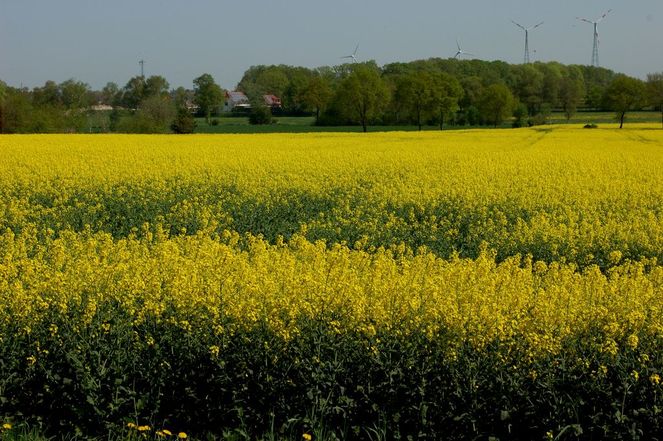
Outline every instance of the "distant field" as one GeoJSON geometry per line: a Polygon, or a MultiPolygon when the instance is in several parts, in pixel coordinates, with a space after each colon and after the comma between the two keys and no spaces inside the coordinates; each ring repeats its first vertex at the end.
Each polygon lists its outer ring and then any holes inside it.
{"type": "MultiPolygon", "coordinates": [[[[208,125],[204,118],[196,118],[197,125],[196,133],[290,133],[313,132],[361,132],[361,126],[314,126],[314,117],[310,116],[298,117],[274,117],[274,123],[270,125],[258,126],[250,125],[247,117],[227,117],[223,116],[212,119],[218,121],[218,125],[208,125]]],[[[561,112],[554,112],[549,119],[549,124],[585,124],[589,123],[609,125],[618,125],[615,114],[611,112],[583,112],[576,114],[569,122],[561,112]]],[[[626,124],[633,123],[655,123],[660,122],[660,112],[643,111],[641,112],[632,112],[627,114],[626,124]]],[[[391,125],[387,126],[369,126],[368,130],[373,132],[390,131],[418,131],[417,127],[413,125],[391,125]]],[[[453,130],[472,128],[468,126],[449,126],[444,129],[453,130]]],[[[422,130],[435,131],[440,129],[436,126],[424,126],[422,130]]],[[[510,122],[502,124],[503,129],[510,127],[510,122]]]]}

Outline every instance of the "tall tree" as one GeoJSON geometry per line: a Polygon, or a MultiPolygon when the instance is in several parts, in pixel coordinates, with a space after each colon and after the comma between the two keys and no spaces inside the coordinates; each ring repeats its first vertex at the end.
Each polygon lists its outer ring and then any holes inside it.
{"type": "Polygon", "coordinates": [[[538,70],[531,64],[513,65],[513,92],[519,99],[523,103],[528,107],[528,111],[530,115],[536,115],[540,111],[543,100],[544,74],[538,70]]]}
{"type": "Polygon", "coordinates": [[[137,109],[145,96],[145,90],[146,84],[144,76],[137,76],[130,79],[124,87],[122,93],[122,104],[129,109],[137,109]]]}
{"type": "Polygon", "coordinates": [[[205,115],[207,124],[209,124],[212,111],[222,103],[224,98],[223,91],[220,86],[216,84],[212,76],[212,75],[206,73],[193,80],[194,88],[194,102],[200,107],[200,111],[205,115]]]}
{"type": "Polygon", "coordinates": [[[144,98],[155,96],[159,96],[164,97],[169,94],[169,83],[163,76],[155,75],[149,77],[145,82],[144,94],[144,98]]]}
{"type": "Polygon", "coordinates": [[[38,106],[45,106],[43,105],[56,106],[61,105],[62,102],[61,91],[60,87],[53,81],[49,80],[41,87],[37,87],[33,89],[32,94],[33,103],[38,106]]]}
{"type": "Polygon", "coordinates": [[[574,114],[575,115],[578,106],[581,102],[585,93],[584,80],[580,70],[572,66],[567,71],[560,81],[559,98],[560,104],[568,122],[574,114]]]}
{"type": "Polygon", "coordinates": [[[658,73],[647,74],[647,94],[649,103],[655,107],[658,107],[661,112],[661,121],[663,127],[663,72],[658,73]]]}
{"type": "Polygon", "coordinates": [[[401,105],[410,112],[419,130],[422,130],[422,121],[430,116],[434,108],[435,104],[433,101],[433,80],[432,75],[424,71],[415,71],[400,76],[396,82],[396,89],[393,96],[401,101],[401,105]]]}
{"type": "Polygon", "coordinates": [[[372,65],[366,64],[358,64],[352,68],[351,73],[340,83],[338,92],[340,101],[348,115],[360,123],[364,132],[366,132],[369,122],[378,115],[387,105],[390,97],[388,88],[384,80],[382,79],[378,68],[372,65]]]}
{"type": "Polygon", "coordinates": [[[645,100],[645,86],[643,82],[637,79],[629,77],[619,73],[608,86],[604,94],[604,101],[609,109],[615,111],[620,122],[620,129],[623,128],[624,119],[627,112],[641,106],[645,100]]]}
{"type": "Polygon", "coordinates": [[[310,78],[308,82],[300,92],[299,99],[301,101],[307,106],[314,109],[315,113],[315,120],[316,124],[319,123],[320,112],[329,102],[333,93],[328,80],[320,75],[315,75],[310,78]]]}
{"type": "Polygon", "coordinates": [[[113,82],[108,82],[103,88],[100,95],[102,104],[111,105],[113,106],[117,104],[119,92],[119,88],[117,84],[113,82]]]}
{"type": "Polygon", "coordinates": [[[561,64],[554,62],[548,63],[535,63],[534,65],[537,70],[543,74],[542,93],[542,97],[543,103],[547,103],[550,107],[554,108],[558,106],[559,102],[559,95],[563,76],[562,72],[563,68],[561,64]]]}
{"type": "Polygon", "coordinates": [[[62,102],[67,109],[78,109],[86,107],[89,105],[89,94],[90,90],[87,84],[70,78],[69,80],[65,81],[59,85],[62,102]]]}
{"type": "Polygon", "coordinates": [[[501,83],[496,83],[485,88],[482,93],[479,99],[479,109],[484,119],[496,127],[511,115],[515,102],[513,95],[507,86],[501,83]]]}
{"type": "Polygon", "coordinates": [[[443,129],[445,120],[452,117],[459,110],[459,102],[463,95],[463,88],[456,78],[446,73],[442,72],[431,76],[431,102],[433,107],[437,110],[439,118],[439,126],[441,131],[443,129]]]}
{"type": "Polygon", "coordinates": [[[4,97],[0,103],[0,133],[31,133],[30,126],[34,117],[34,111],[28,92],[18,89],[7,87],[4,93],[4,97]]]}

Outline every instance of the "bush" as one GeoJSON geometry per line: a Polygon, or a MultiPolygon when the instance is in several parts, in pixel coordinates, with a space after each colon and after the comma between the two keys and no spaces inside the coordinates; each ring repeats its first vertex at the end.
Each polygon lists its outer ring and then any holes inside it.
{"type": "Polygon", "coordinates": [[[270,108],[265,106],[254,107],[249,117],[250,124],[257,125],[262,125],[271,124],[272,120],[272,116],[270,108]]]}
{"type": "Polygon", "coordinates": [[[196,126],[196,123],[194,118],[189,111],[185,108],[181,108],[177,110],[177,115],[175,120],[171,126],[172,132],[180,134],[186,134],[193,133],[196,126]]]}
{"type": "Polygon", "coordinates": [[[598,128],[598,125],[597,125],[593,123],[588,123],[583,126],[583,128],[588,129],[593,129],[598,128]]]}

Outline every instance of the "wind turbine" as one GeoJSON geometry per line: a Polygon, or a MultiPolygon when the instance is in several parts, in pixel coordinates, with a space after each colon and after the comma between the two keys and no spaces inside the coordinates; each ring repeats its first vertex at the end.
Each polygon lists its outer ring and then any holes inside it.
{"type": "Polygon", "coordinates": [[[591,20],[579,17],[575,18],[579,20],[593,25],[594,29],[593,42],[593,47],[591,63],[592,66],[597,67],[599,66],[599,41],[598,24],[605,19],[608,14],[613,10],[609,9],[597,19],[593,21],[591,20]]]}
{"type": "Polygon", "coordinates": [[[529,64],[530,62],[530,57],[528,39],[529,31],[531,31],[537,28],[543,24],[545,22],[541,22],[533,26],[529,27],[525,27],[518,23],[512,20],[511,20],[513,24],[514,24],[524,31],[525,31],[525,39],[524,60],[524,64],[529,64]]]}
{"type": "Polygon", "coordinates": [[[458,49],[454,57],[455,58],[457,59],[463,55],[474,56],[474,54],[468,53],[462,50],[460,43],[458,39],[456,39],[458,49]]]}
{"type": "Polygon", "coordinates": [[[356,57],[359,47],[358,43],[354,51],[351,55],[340,57],[343,59],[352,59],[353,64],[354,63],[357,63],[357,57],[356,57]]]}

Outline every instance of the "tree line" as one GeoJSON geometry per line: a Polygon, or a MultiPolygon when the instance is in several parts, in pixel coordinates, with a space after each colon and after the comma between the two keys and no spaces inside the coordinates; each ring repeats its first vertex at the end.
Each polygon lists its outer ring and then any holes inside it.
{"type": "MultiPolygon", "coordinates": [[[[288,115],[314,115],[317,125],[360,125],[366,132],[370,125],[414,125],[421,129],[426,125],[447,126],[499,126],[509,119],[514,127],[543,124],[553,110],[562,111],[569,120],[580,110],[615,111],[622,126],[627,112],[634,109],[651,108],[660,110],[663,125],[663,72],[648,74],[646,82],[603,68],[562,64],[555,62],[514,65],[499,61],[443,59],[433,58],[405,63],[392,63],[380,67],[375,62],[355,63],[313,69],[285,65],[251,66],[236,87],[250,98],[257,122],[269,121],[262,98],[266,94],[278,95],[282,101],[282,113],[288,115]]],[[[48,81],[42,86],[31,89],[10,87],[0,80],[0,133],[86,132],[90,130],[133,133],[192,133],[195,127],[194,113],[210,122],[212,116],[217,115],[224,102],[224,91],[209,73],[193,79],[193,87],[172,89],[164,76],[133,77],[122,87],[110,82],[100,90],[93,90],[85,83],[72,79],[59,83],[48,81]],[[95,106],[102,106],[111,113],[105,117],[95,106]]]]}

